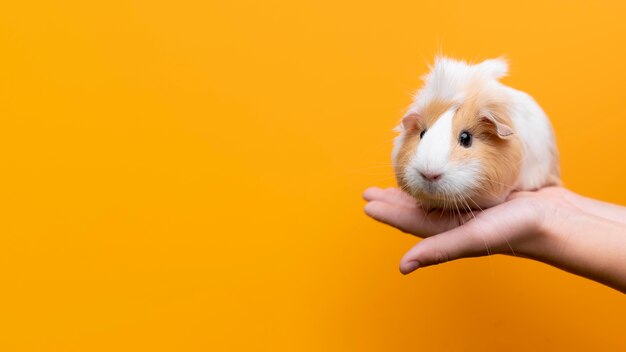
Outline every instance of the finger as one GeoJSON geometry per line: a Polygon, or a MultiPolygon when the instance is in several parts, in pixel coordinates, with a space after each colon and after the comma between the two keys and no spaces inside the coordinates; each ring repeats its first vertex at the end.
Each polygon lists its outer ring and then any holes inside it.
{"type": "Polygon", "coordinates": [[[376,200],[380,200],[381,194],[382,196],[383,191],[381,188],[377,187],[369,187],[363,192],[363,196],[364,200],[369,201],[376,200]]]}
{"type": "Polygon", "coordinates": [[[387,203],[388,202],[374,200],[369,202],[365,207],[366,214],[378,221],[395,227],[404,232],[413,234],[422,237],[426,237],[446,230],[450,228],[450,223],[448,218],[430,219],[421,208],[409,208],[399,205],[387,203]]]}
{"type": "Polygon", "coordinates": [[[406,206],[404,207],[416,208],[418,205],[417,200],[408,194],[404,192],[397,188],[392,188],[382,189],[377,187],[373,187],[365,190],[363,194],[364,199],[368,201],[376,200],[406,206]]]}
{"type": "Polygon", "coordinates": [[[482,256],[496,253],[500,250],[494,243],[490,243],[488,235],[483,233],[471,222],[465,225],[437,235],[424,239],[405,254],[400,263],[400,271],[405,275],[419,268],[443,263],[460,258],[482,256]]]}
{"type": "Polygon", "coordinates": [[[405,205],[408,207],[418,207],[419,203],[414,197],[398,188],[387,188],[386,192],[389,201],[396,201],[405,205]]]}

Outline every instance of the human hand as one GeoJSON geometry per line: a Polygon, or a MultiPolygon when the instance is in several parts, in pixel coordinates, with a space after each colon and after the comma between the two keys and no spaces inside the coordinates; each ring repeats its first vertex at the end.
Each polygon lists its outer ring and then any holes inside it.
{"type": "Polygon", "coordinates": [[[419,268],[467,257],[472,257],[496,254],[507,254],[537,259],[546,257],[546,252],[558,247],[562,239],[546,229],[561,225],[554,222],[565,221],[569,218],[583,215],[586,212],[577,206],[579,196],[561,187],[549,187],[533,192],[513,192],[504,203],[485,210],[472,211],[460,209],[450,212],[435,211],[427,212],[409,195],[396,188],[368,188],[363,195],[368,202],[365,207],[365,212],[372,218],[424,239],[405,254],[400,263],[400,272],[407,274],[419,268]]]}

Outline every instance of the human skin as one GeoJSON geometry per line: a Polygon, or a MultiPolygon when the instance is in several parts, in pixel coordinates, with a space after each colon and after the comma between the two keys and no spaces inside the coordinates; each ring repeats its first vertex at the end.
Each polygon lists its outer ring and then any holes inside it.
{"type": "Polygon", "coordinates": [[[407,252],[400,262],[400,271],[405,275],[417,269],[457,259],[495,254],[513,255],[537,260],[604,284],[626,293],[626,207],[603,202],[581,196],[562,187],[549,187],[531,192],[513,192],[503,204],[482,211],[466,212],[425,212],[412,197],[396,188],[383,189],[374,187],[366,190],[363,195],[366,201],[365,212],[374,219],[424,239],[407,252]]]}

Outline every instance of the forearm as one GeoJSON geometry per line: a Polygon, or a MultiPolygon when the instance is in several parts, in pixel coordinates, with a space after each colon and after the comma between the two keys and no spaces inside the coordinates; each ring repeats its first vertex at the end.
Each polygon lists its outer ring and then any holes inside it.
{"type": "Polygon", "coordinates": [[[605,202],[582,196],[577,194],[571,193],[570,196],[574,198],[569,201],[578,206],[584,211],[599,217],[611,220],[619,223],[626,224],[626,207],[619,205],[605,202]]]}
{"type": "Polygon", "coordinates": [[[620,291],[626,293],[626,225],[591,215],[586,216],[563,217],[548,224],[542,231],[544,240],[534,253],[534,258],[575,274],[603,283],[620,291]]]}

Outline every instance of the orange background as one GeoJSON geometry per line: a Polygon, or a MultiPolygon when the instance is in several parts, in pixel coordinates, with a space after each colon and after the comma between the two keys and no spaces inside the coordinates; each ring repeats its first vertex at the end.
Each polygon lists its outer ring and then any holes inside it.
{"type": "Polygon", "coordinates": [[[402,276],[397,268],[399,257],[418,240],[364,217],[360,192],[369,185],[394,186],[390,162],[392,131],[435,53],[441,51],[454,57],[477,60],[506,54],[511,63],[511,75],[504,82],[531,93],[551,116],[558,138],[565,184],[580,193],[625,205],[626,63],[624,5],[620,2],[528,1],[506,5],[499,1],[411,1],[378,3],[323,1],[5,1],[0,7],[0,145],[2,152],[0,223],[0,351],[378,351],[625,350],[626,302],[622,293],[529,260],[501,257],[462,260],[402,276]]]}

